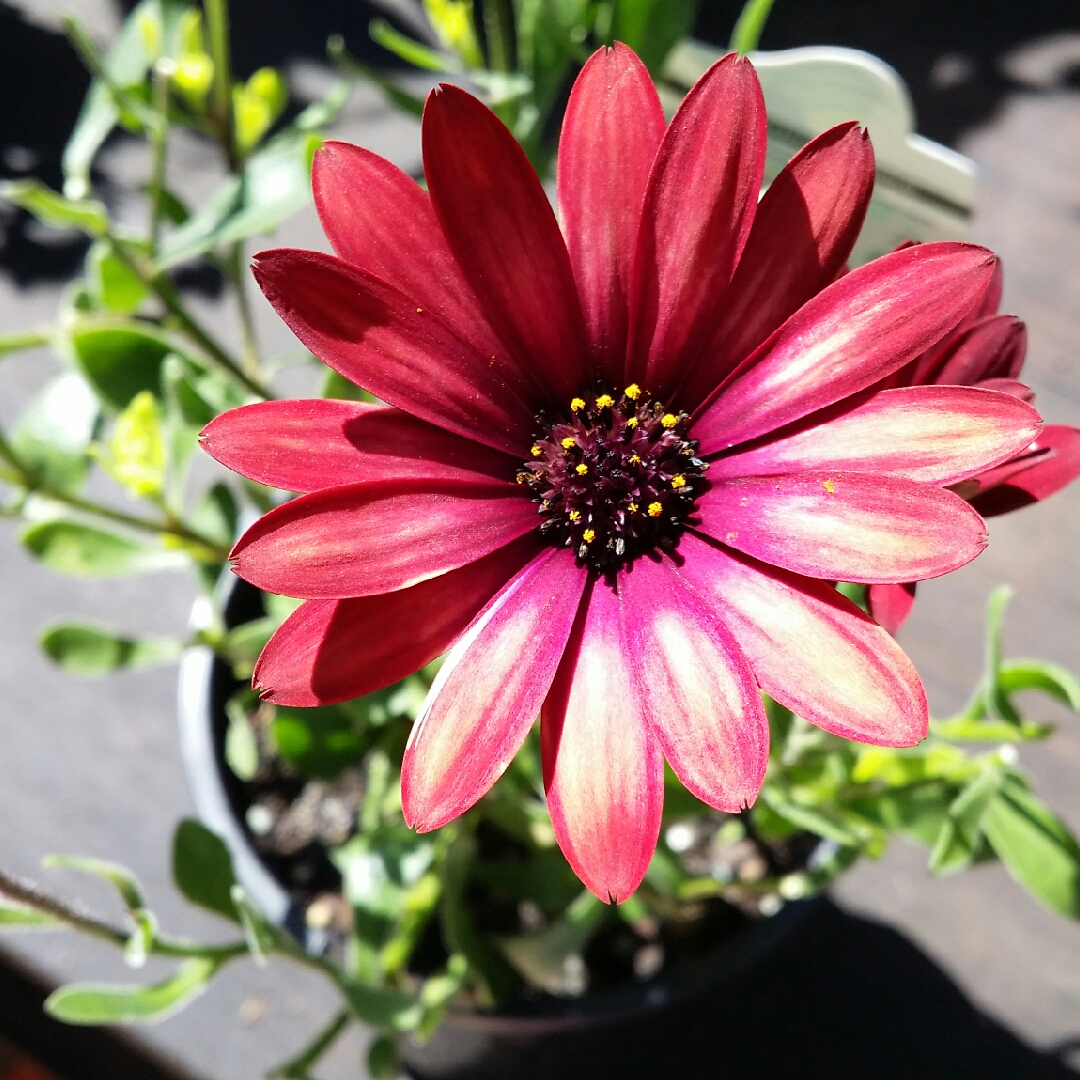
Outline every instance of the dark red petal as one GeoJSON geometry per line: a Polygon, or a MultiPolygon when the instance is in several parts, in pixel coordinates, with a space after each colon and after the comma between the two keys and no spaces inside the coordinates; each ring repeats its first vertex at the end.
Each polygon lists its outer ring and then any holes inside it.
{"type": "Polygon", "coordinates": [[[631,674],[636,660],[626,652],[621,626],[618,595],[608,584],[596,582],[587,598],[542,711],[541,734],[544,775],[550,815],[561,850],[582,882],[603,901],[621,902],[634,892],[646,872],[659,835],[663,796],[663,758],[660,746],[648,723],[631,674]]]}
{"type": "Polygon", "coordinates": [[[586,376],[583,318],[569,259],[556,218],[536,173],[511,133],[484,104],[459,88],[445,84],[428,96],[422,130],[424,164],[433,206],[449,246],[491,325],[523,366],[530,367],[554,394],[554,401],[563,405],[581,389],[586,376]]]}
{"type": "Polygon", "coordinates": [[[749,61],[730,53],[711,67],[686,96],[671,123],[658,152],[649,181],[635,261],[631,314],[629,381],[638,382],[656,396],[666,397],[702,342],[709,339],[722,312],[719,300],[728,286],[751,229],[764,168],[767,134],[765,106],[755,71],[749,61]]]}
{"type": "Polygon", "coordinates": [[[756,680],[734,637],[719,617],[714,605],[700,598],[684,575],[669,562],[642,558],[619,576],[627,654],[635,658],[632,671],[637,681],[641,702],[667,759],[680,780],[699,799],[720,810],[734,814],[755,801],[764,776],[769,752],[769,730],[756,680]]]}
{"type": "Polygon", "coordinates": [[[265,591],[296,597],[334,599],[394,592],[477,560],[537,527],[537,508],[513,485],[417,484],[386,481],[326,489],[296,498],[263,516],[239,540],[232,552],[236,573],[265,591]]]}
{"type": "Polygon", "coordinates": [[[533,389],[523,385],[515,367],[504,358],[484,355],[454,333],[434,314],[392,286],[335,257],[321,253],[282,249],[260,253],[252,271],[270,302],[304,345],[343,376],[385,401],[447,430],[523,458],[527,452],[533,424],[533,389]]]}
{"type": "Polygon", "coordinates": [[[424,422],[396,408],[338,400],[312,399],[262,402],[231,410],[215,418],[200,434],[201,448],[227,467],[262,484],[288,491],[306,492],[372,480],[418,480],[484,483],[491,480],[512,481],[517,462],[504,454],[424,422]]]}
{"type": "Polygon", "coordinates": [[[979,477],[980,490],[970,501],[982,516],[997,516],[1047,498],[1069,484],[1080,475],[1080,429],[1064,425],[1046,425],[1029,451],[1014,465],[1020,465],[1024,458],[1030,457],[1034,459],[1029,467],[1011,470],[1012,462],[979,477]]]}
{"type": "Polygon", "coordinates": [[[774,180],[762,198],[734,278],[718,307],[722,314],[709,340],[701,343],[687,379],[678,394],[678,402],[690,411],[707,398],[727,375],[805,302],[833,282],[844,267],[861,228],[874,183],[874,155],[867,132],[852,121],[830,129],[803,147],[774,180]]]}
{"type": "Polygon", "coordinates": [[[661,103],[648,72],[632,50],[617,42],[612,49],[601,48],[590,58],[575,81],[564,119],[558,154],[558,200],[566,242],[584,312],[586,333],[598,376],[614,387],[620,385],[624,374],[633,262],[646,186],[652,162],[664,133],[665,122],[661,103]]]}
{"type": "Polygon", "coordinates": [[[453,647],[431,688],[423,711],[413,727],[403,760],[401,777],[403,814],[410,826],[424,832],[439,828],[471,807],[503,773],[531,729],[556,672],[577,614],[586,576],[569,551],[546,548],[487,604],[453,647]]]}
{"type": "Polygon", "coordinates": [[[962,498],[943,488],[871,473],[803,473],[716,481],[698,503],[703,532],[755,558],[809,577],[864,583],[919,580],[941,576],[974,559],[984,548],[988,539],[983,521],[962,498]]]}
{"type": "Polygon", "coordinates": [[[254,670],[253,683],[266,701],[293,706],[315,706],[349,700],[379,690],[409,675],[446,651],[488,600],[537,553],[538,540],[530,534],[473,563],[402,590],[369,597],[306,601],[284,622],[265,647],[254,670]]]}
{"type": "Polygon", "coordinates": [[[751,665],[760,686],[776,700],[815,725],[840,736],[878,745],[912,746],[927,735],[928,713],[925,694],[914,666],[887,632],[826,582],[808,579],[767,566],[687,533],[678,550],[686,560],[684,574],[707,590],[751,665]]]}
{"type": "Polygon", "coordinates": [[[867,587],[867,601],[872,617],[891,634],[895,635],[912,610],[914,602],[917,582],[908,583],[874,584],[867,587]]]}
{"type": "MultiPolygon", "coordinates": [[[[445,241],[426,192],[412,178],[383,158],[359,146],[328,140],[315,155],[312,172],[313,197],[326,235],[341,258],[390,284],[425,309],[434,311],[459,338],[470,343],[480,355],[506,357],[506,351],[483,316],[445,241]]],[[[532,377],[526,371],[522,382],[529,383],[532,377]]]]}

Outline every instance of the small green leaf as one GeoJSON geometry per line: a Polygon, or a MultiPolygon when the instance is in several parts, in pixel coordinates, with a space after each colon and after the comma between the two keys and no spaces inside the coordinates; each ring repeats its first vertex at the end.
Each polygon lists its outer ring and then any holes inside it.
{"type": "Polygon", "coordinates": [[[79,323],[71,332],[71,345],[76,364],[105,403],[118,411],[126,408],[138,393],[145,391],[160,395],[162,365],[167,356],[175,350],[165,335],[141,324],[115,319],[79,323]]]}
{"type": "Polygon", "coordinates": [[[730,50],[744,55],[758,48],[760,38],[773,5],[774,0],[746,0],[732,33],[729,45],[730,50]]]}
{"type": "Polygon", "coordinates": [[[845,846],[860,846],[866,838],[853,832],[847,827],[833,819],[824,807],[810,808],[793,802],[772,786],[762,789],[761,796],[770,809],[794,825],[845,846]]]}
{"type": "Polygon", "coordinates": [[[190,524],[202,534],[225,546],[229,546],[235,541],[239,517],[239,506],[231,488],[226,483],[216,483],[203,496],[191,514],[190,524]]]}
{"type": "Polygon", "coordinates": [[[150,294],[149,288],[127,263],[116,254],[112,245],[106,241],[98,241],[90,247],[86,260],[86,274],[89,290],[99,305],[113,314],[126,315],[133,313],[150,294]]]}
{"type": "Polygon", "coordinates": [[[92,236],[103,236],[108,228],[108,219],[104,206],[96,201],[71,201],[35,179],[27,179],[0,183],[0,197],[27,210],[44,224],[59,228],[76,228],[92,236]]]}
{"type": "Polygon", "coordinates": [[[990,843],[1013,877],[1046,906],[1070,918],[1080,919],[1080,847],[1065,825],[1040,801],[1016,784],[1010,784],[988,804],[983,821],[983,826],[990,843]]]}
{"type": "Polygon", "coordinates": [[[984,696],[987,713],[993,721],[1020,726],[1022,719],[1004,691],[1000,681],[1000,671],[1002,664],[1002,646],[1001,642],[1002,626],[1005,609],[1014,592],[1009,586],[1003,585],[992,591],[988,604],[986,639],[986,670],[984,696]]]}
{"type": "Polygon", "coordinates": [[[235,883],[230,890],[230,898],[239,917],[250,955],[258,966],[265,966],[267,956],[277,944],[277,932],[247,898],[243,888],[235,883]]]}
{"type": "Polygon", "coordinates": [[[19,536],[22,542],[34,557],[56,572],[75,577],[112,577],[135,573],[153,572],[187,566],[187,560],[180,552],[157,549],[137,543],[122,536],[74,521],[60,519],[31,525],[19,536]]]}
{"type": "Polygon", "coordinates": [[[414,1029],[422,1018],[422,1007],[416,998],[405,992],[371,986],[351,979],[342,972],[336,976],[337,984],[357,1018],[373,1027],[403,1031],[414,1029]]]}
{"type": "Polygon", "coordinates": [[[367,1053],[367,1071],[372,1080],[396,1080],[400,1075],[400,1062],[397,1041],[392,1035],[382,1034],[375,1038],[369,1045],[367,1053]]]}
{"type": "Polygon", "coordinates": [[[385,19],[377,18],[369,22],[369,34],[373,41],[414,67],[440,72],[459,71],[460,67],[452,58],[428,47],[394,29],[385,19]]]}
{"type": "Polygon", "coordinates": [[[236,883],[231,856],[225,843],[214,833],[194,819],[185,819],[180,822],[174,835],[172,858],[173,878],[179,890],[190,902],[215,912],[235,922],[239,920],[231,895],[231,890],[236,883]]]}
{"type": "Polygon", "coordinates": [[[998,767],[990,765],[962,788],[950,806],[929,858],[928,868],[932,873],[944,875],[954,873],[971,865],[978,855],[983,843],[982,821],[987,807],[1000,789],[1003,782],[1003,774],[998,767]]]}
{"type": "Polygon", "coordinates": [[[227,764],[238,778],[245,781],[251,781],[257,775],[259,768],[259,752],[258,743],[247,715],[247,709],[235,696],[227,704],[228,727],[226,733],[224,752],[227,764]]]}
{"type": "Polygon", "coordinates": [[[135,498],[151,497],[160,493],[165,485],[167,456],[160,411],[153,393],[145,389],[136,394],[116,419],[112,434],[97,457],[103,468],[135,498]]]}
{"type": "Polygon", "coordinates": [[[321,394],[323,398],[369,402],[377,400],[372,395],[332,369],[328,369],[323,384],[321,394]]]}
{"type": "Polygon", "coordinates": [[[608,40],[622,42],[634,50],[654,75],[658,74],[668,53],[677,42],[691,31],[699,0],[614,0],[614,11],[608,40]]]}
{"type": "Polygon", "coordinates": [[[369,834],[359,833],[345,844],[333,850],[331,858],[343,877],[343,891],[350,904],[373,916],[392,921],[400,919],[404,911],[406,894],[428,871],[432,864],[434,846],[431,839],[419,836],[403,826],[395,828],[385,828],[369,834]]]}
{"type": "Polygon", "coordinates": [[[332,85],[330,89],[322,98],[311,103],[293,121],[293,128],[302,131],[318,131],[333,123],[346,103],[351,92],[351,85],[342,79],[332,85]]]}
{"type": "Polygon", "coordinates": [[[1047,661],[1024,659],[1016,659],[1002,662],[999,669],[999,685],[1004,693],[1009,694],[1021,691],[1038,690],[1045,692],[1076,712],[1080,712],[1080,681],[1067,669],[1047,661]]]}
{"type": "Polygon", "coordinates": [[[101,984],[73,984],[59,988],[45,1001],[45,1009],[51,1015],[67,1023],[81,1025],[132,1024],[157,1022],[180,1010],[202,991],[217,969],[217,963],[204,957],[186,961],[173,976],[153,986],[117,986],[101,984]]]}
{"type": "Polygon", "coordinates": [[[141,888],[132,872],[118,864],[108,861],[76,856],[52,855],[43,860],[45,867],[51,869],[69,869],[103,878],[115,887],[126,907],[130,910],[145,908],[145,903],[141,888]]]}
{"type": "Polygon", "coordinates": [[[476,34],[473,0],[422,0],[425,12],[442,44],[458,56],[467,69],[481,68],[484,62],[476,34]]]}
{"type": "Polygon", "coordinates": [[[270,67],[265,67],[255,71],[245,84],[237,84],[233,89],[234,138],[240,154],[244,155],[256,145],[278,117],[288,101],[288,89],[284,79],[278,71],[270,67]]]}
{"type": "Polygon", "coordinates": [[[0,358],[13,353],[49,344],[52,339],[50,333],[42,331],[27,331],[8,334],[0,334],[0,358]]]}
{"type": "Polygon", "coordinates": [[[174,639],[135,639],[121,636],[103,627],[85,623],[59,623],[51,626],[41,633],[40,643],[43,650],[59,667],[72,674],[90,677],[101,676],[121,670],[134,670],[173,662],[178,659],[184,644],[174,639]]]}
{"type": "Polygon", "coordinates": [[[345,711],[337,706],[304,708],[277,706],[271,728],[272,737],[280,755],[294,766],[305,777],[316,779],[334,779],[346,768],[358,764],[371,743],[371,735],[345,711]]]}
{"type": "Polygon", "coordinates": [[[10,902],[0,896],[0,930],[11,928],[24,929],[31,929],[40,928],[45,929],[58,927],[64,925],[57,920],[42,912],[10,902]]]}

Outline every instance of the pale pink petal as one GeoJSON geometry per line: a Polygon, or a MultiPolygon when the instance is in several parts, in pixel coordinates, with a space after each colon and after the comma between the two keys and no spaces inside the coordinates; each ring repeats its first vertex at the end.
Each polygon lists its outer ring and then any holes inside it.
{"type": "Polygon", "coordinates": [[[252,678],[263,699],[278,704],[308,707],[344,701],[377,691],[404,678],[447,650],[485,603],[538,552],[538,538],[532,533],[479,560],[413,586],[391,593],[346,599],[305,601],[279,628],[262,651],[252,678]]]}
{"type": "Polygon", "coordinates": [[[728,545],[765,562],[811,577],[864,583],[920,580],[941,576],[974,559],[986,545],[987,535],[983,521],[962,498],[945,489],[898,478],[851,472],[802,473],[715,481],[699,503],[702,531],[728,545]]]}
{"type": "Polygon", "coordinates": [[[776,177],[760,201],[749,237],[729,288],[717,306],[722,315],[711,337],[699,347],[676,401],[691,411],[711,394],[730,372],[805,302],[835,280],[843,268],[861,228],[874,183],[874,156],[867,132],[853,122],[833,127],[803,147],[776,177]]]}
{"type": "Polygon", "coordinates": [[[847,274],[806,303],[734,373],[693,420],[693,434],[701,443],[701,453],[711,454],[768,433],[875,384],[938,341],[979,298],[993,272],[995,257],[983,248],[944,242],[923,244],[888,254],[847,274]]]}
{"type": "Polygon", "coordinates": [[[231,410],[215,418],[200,434],[200,445],[211,456],[234,471],[263,484],[288,491],[303,492],[373,480],[421,480],[483,483],[493,480],[512,481],[519,462],[499,452],[429,424],[395,408],[347,401],[318,399],[300,400],[287,399],[256,403],[231,410]]]}
{"type": "Polygon", "coordinates": [[[703,341],[708,340],[722,313],[721,297],[728,286],[751,229],[764,166],[767,136],[765,107],[757,77],[750,62],[731,53],[713,65],[686,96],[671,123],[658,152],[649,181],[635,261],[631,314],[631,335],[628,380],[638,382],[660,398],[668,395],[703,341]]]}
{"type": "Polygon", "coordinates": [[[837,735],[877,745],[912,746],[927,735],[928,715],[925,694],[913,665],[889,634],[827,583],[804,578],[762,564],[687,533],[678,551],[686,559],[685,576],[707,588],[723,620],[731,628],[761,687],[776,700],[809,721],[837,735]]]}
{"type": "Polygon", "coordinates": [[[584,312],[587,341],[596,365],[596,373],[613,387],[619,386],[624,375],[632,268],[645,191],[651,165],[664,133],[665,122],[661,103],[648,72],[632,50],[618,43],[594,52],[575,81],[564,118],[558,157],[558,200],[566,242],[584,312]]]}
{"type": "Polygon", "coordinates": [[[582,313],[567,252],[553,211],[537,175],[514,137],[490,110],[478,100],[455,86],[444,84],[429,96],[424,113],[422,132],[424,163],[433,206],[448,244],[488,321],[522,366],[533,369],[539,379],[563,405],[582,388],[587,370],[582,313]]]}
{"type": "Polygon", "coordinates": [[[976,509],[985,516],[996,516],[1046,498],[1065,487],[1080,475],[1080,429],[1064,425],[1046,425],[1033,445],[1014,465],[1030,462],[1026,467],[1010,470],[1014,463],[1008,463],[997,470],[979,477],[980,489],[971,500],[976,509]]]}
{"type": "Polygon", "coordinates": [[[260,518],[240,539],[231,553],[237,574],[265,591],[296,597],[334,599],[397,591],[475,561],[538,527],[537,508],[513,485],[470,485],[383,481],[320,490],[285,503],[260,518]]]}
{"type": "Polygon", "coordinates": [[[765,774],[769,747],[769,730],[756,680],[734,637],[718,616],[714,605],[700,598],[685,576],[668,561],[656,562],[642,557],[619,576],[625,639],[643,706],[666,758],[681,781],[698,798],[721,811],[736,813],[755,800],[765,774]]]}
{"type": "Polygon", "coordinates": [[[916,583],[873,584],[867,587],[867,603],[874,619],[891,634],[895,635],[912,610],[915,598],[916,583]]]}
{"type": "Polygon", "coordinates": [[[944,485],[949,485],[1009,459],[1033,441],[1042,426],[1038,412],[1015,397],[982,388],[942,386],[924,386],[881,391],[859,404],[846,402],[809,418],[792,433],[711,462],[709,479],[823,470],[848,470],[883,474],[944,485]]]}
{"type": "Polygon", "coordinates": [[[325,234],[340,257],[388,283],[426,309],[434,311],[456,335],[473,346],[483,356],[496,355],[507,362],[506,352],[482,314],[446,243],[427,194],[414,180],[384,158],[356,145],[328,140],[316,154],[312,166],[312,192],[325,234]]]}
{"type": "Polygon", "coordinates": [[[536,719],[555,674],[575,620],[587,576],[568,551],[547,548],[503,587],[478,615],[454,645],[433,684],[421,714],[411,732],[402,767],[402,804],[406,822],[423,833],[439,827],[470,808],[498,779],[520,747],[536,719]]]}
{"type": "Polygon", "coordinates": [[[316,252],[282,249],[258,254],[252,273],[276,311],[305,346],[340,374],[383,400],[429,422],[498,449],[523,457],[527,452],[534,419],[534,390],[522,384],[515,368],[496,357],[484,355],[454,334],[436,315],[390,285],[333,256],[316,252]]]}
{"type": "Polygon", "coordinates": [[[647,870],[659,834],[663,796],[663,754],[647,720],[631,674],[636,660],[625,651],[620,623],[619,598],[610,585],[598,580],[585,600],[584,616],[579,618],[542,711],[542,753],[549,811],[560,847],[580,880],[603,901],[621,902],[634,892],[647,870]]]}

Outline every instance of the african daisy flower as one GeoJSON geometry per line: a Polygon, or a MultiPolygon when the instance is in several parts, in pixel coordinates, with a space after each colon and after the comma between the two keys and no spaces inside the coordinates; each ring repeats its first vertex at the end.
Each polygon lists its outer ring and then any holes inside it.
{"type": "Polygon", "coordinates": [[[896,252],[838,279],[860,226],[874,178],[869,140],[854,124],[832,129],[801,150],[758,202],[766,144],[766,113],[753,66],[733,55],[718,61],[690,92],[667,130],[657,94],[637,56],[622,46],[596,52],[575,82],[562,131],[557,182],[563,230],[521,148],[484,104],[452,85],[432,92],[421,130],[429,195],[389,163],[359,148],[331,142],[315,157],[315,201],[336,256],[284,249],[259,255],[254,273],[278,313],[315,355],[389,405],[320,400],[268,402],[225,413],[204,431],[204,446],[219,460],[257,481],[303,494],[262,517],[235,545],[235,571],[262,589],[306,599],[263,650],[254,681],[268,701],[310,706],[369,693],[448,653],[404,753],[401,793],[406,820],[421,831],[438,828],[473,805],[500,776],[539,715],[545,783],[555,834],[574,871],[601,899],[624,900],[643,878],[661,827],[664,758],[699,799],[731,813],[753,802],[766,770],[769,734],[759,689],[828,731],[874,744],[912,745],[927,732],[926,698],[911,663],[885,631],[832,588],[829,581],[889,582],[939,576],[971,560],[986,543],[979,514],[946,487],[1008,459],[1037,435],[1039,416],[1017,397],[976,388],[921,387],[868,391],[944,336],[985,295],[996,260],[985,249],[943,242],[896,252]]]}
{"type": "MultiPolygon", "coordinates": [[[[1033,403],[1035,393],[1018,379],[1025,359],[1027,340],[1025,324],[1014,316],[997,313],[1003,291],[1000,264],[989,288],[977,307],[937,344],[882,382],[881,388],[926,385],[965,385],[997,390],[1033,403]]],[[[1010,460],[957,484],[954,489],[985,517],[1007,513],[1051,496],[1080,476],[1080,429],[1066,425],[1050,424],[1043,427],[1035,440],[1010,460]]],[[[882,626],[894,634],[909,615],[915,599],[916,582],[870,585],[866,597],[872,614],[882,626]]]]}

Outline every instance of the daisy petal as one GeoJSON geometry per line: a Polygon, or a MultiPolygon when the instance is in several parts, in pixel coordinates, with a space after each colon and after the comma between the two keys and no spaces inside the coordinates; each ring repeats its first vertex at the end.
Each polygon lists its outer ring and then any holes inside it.
{"type": "Polygon", "coordinates": [[[925,693],[912,663],[886,631],[825,582],[806,579],[756,562],[689,534],[680,545],[687,577],[706,583],[721,616],[733,632],[762,689],[786,707],[825,730],[841,736],[876,745],[912,746],[927,735],[928,715],[925,693]]]}
{"type": "Polygon", "coordinates": [[[562,404],[580,390],[585,376],[584,331],[581,310],[567,251],[553,211],[536,174],[518,143],[497,117],[477,99],[455,86],[444,84],[429,96],[424,113],[422,132],[424,164],[433,206],[450,248],[489,322],[523,365],[531,365],[562,404]]]}
{"type": "Polygon", "coordinates": [[[1015,464],[1019,466],[1025,457],[1032,459],[1030,466],[1012,469],[1012,462],[979,477],[980,491],[970,499],[973,505],[983,516],[997,516],[1044,499],[1058,491],[1080,476],[1080,429],[1064,425],[1046,425],[1028,453],[1015,464]]]}
{"type": "Polygon", "coordinates": [[[237,574],[265,591],[296,597],[334,599],[397,591],[479,559],[537,527],[537,508],[512,485],[421,484],[383,481],[320,490],[285,503],[260,518],[238,541],[231,554],[237,574]]]}
{"type": "Polygon", "coordinates": [[[882,474],[942,485],[952,484],[1011,458],[1034,440],[1042,425],[1038,412],[1018,398],[983,388],[943,386],[922,386],[882,391],[853,407],[849,402],[809,419],[794,432],[742,452],[737,451],[710,464],[709,478],[789,473],[813,470],[847,470],[882,474]]]}
{"type": "Polygon", "coordinates": [[[636,659],[627,654],[622,637],[618,595],[606,584],[596,581],[585,603],[542,711],[541,734],[545,784],[551,818],[560,847],[579,879],[602,900],[618,902],[632,894],[645,874],[659,835],[663,795],[663,755],[645,716],[631,674],[636,659]]]}
{"type": "Polygon", "coordinates": [[[471,807],[494,783],[517,752],[536,719],[555,674],[575,620],[586,577],[569,552],[547,548],[503,587],[479,614],[451,650],[430,691],[423,710],[412,731],[402,765],[402,803],[406,822],[423,833],[439,827],[471,807]]]}
{"type": "Polygon", "coordinates": [[[515,460],[480,444],[435,427],[396,408],[338,400],[273,400],[236,408],[217,417],[200,434],[200,446],[216,460],[244,476],[271,487],[289,491],[303,492],[373,480],[421,480],[484,483],[515,478],[515,460]]]}
{"type": "Polygon", "coordinates": [[[750,62],[731,53],[713,65],[688,93],[671,122],[658,153],[649,180],[635,262],[632,303],[629,381],[639,382],[660,397],[666,397],[703,340],[708,340],[723,308],[718,300],[728,286],[751,229],[764,167],[767,136],[765,107],[757,77],[750,62]]]}
{"type": "Polygon", "coordinates": [[[258,254],[252,271],[267,298],[304,345],[343,376],[387,402],[437,426],[521,457],[527,452],[534,411],[527,403],[534,392],[520,384],[514,371],[479,352],[454,334],[437,316],[385,282],[333,256],[315,252],[281,249],[258,254]]]}
{"type": "Polygon", "coordinates": [[[433,311],[457,336],[473,345],[483,355],[505,357],[505,348],[501,346],[479,308],[447,246],[427,193],[412,178],[383,158],[357,145],[328,140],[314,156],[311,188],[325,234],[340,257],[388,283],[426,309],[433,311]]]}
{"type": "Polygon", "coordinates": [[[650,167],[664,134],[665,122],[661,103],[648,72],[632,50],[617,42],[611,49],[604,47],[593,54],[575,81],[564,118],[558,158],[558,201],[570,259],[583,307],[587,339],[599,376],[615,387],[620,384],[624,374],[629,300],[634,254],[650,167]]]}
{"type": "Polygon", "coordinates": [[[279,628],[262,651],[252,678],[263,699],[278,704],[306,707],[341,702],[379,690],[402,679],[443,653],[469,624],[484,604],[538,552],[535,537],[527,536],[479,560],[406,589],[368,597],[306,601],[279,628]]]}
{"type": "Polygon", "coordinates": [[[874,620],[891,634],[895,635],[912,610],[914,602],[917,582],[910,583],[874,584],[867,587],[867,603],[874,620]]]}
{"type": "Polygon", "coordinates": [[[866,131],[853,122],[831,128],[803,147],[776,177],[760,201],[746,246],[722,304],[723,314],[708,344],[703,347],[678,395],[678,403],[691,410],[708,397],[731,371],[804,303],[835,280],[845,264],[861,228],[874,183],[874,155],[866,131]]]}
{"type": "Polygon", "coordinates": [[[679,571],[669,563],[639,559],[630,572],[619,575],[625,638],[645,711],[667,759],[683,784],[699,799],[720,810],[734,814],[754,802],[763,780],[768,757],[769,731],[756,680],[735,639],[716,613],[715,606],[702,600],[679,571]]]}
{"type": "Polygon", "coordinates": [[[910,361],[945,335],[982,296],[997,260],[984,248],[949,242],[923,244],[890,253],[847,274],[803,305],[737,371],[697,413],[692,432],[701,443],[701,453],[711,454],[768,433],[870,386],[910,361]]]}
{"type": "Polygon", "coordinates": [[[909,581],[937,577],[968,563],[980,553],[988,541],[985,526],[978,514],[960,497],[945,489],[900,478],[856,473],[805,473],[715,481],[699,503],[703,532],[757,559],[811,577],[863,583],[909,581]]]}
{"type": "Polygon", "coordinates": [[[1008,315],[993,315],[978,322],[960,336],[952,349],[941,361],[936,370],[927,373],[916,381],[944,384],[972,385],[991,378],[1017,378],[1024,362],[1027,345],[1026,325],[1016,317],[1008,315]]]}

